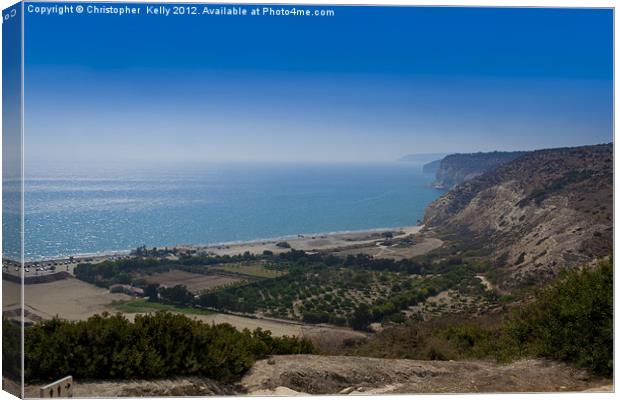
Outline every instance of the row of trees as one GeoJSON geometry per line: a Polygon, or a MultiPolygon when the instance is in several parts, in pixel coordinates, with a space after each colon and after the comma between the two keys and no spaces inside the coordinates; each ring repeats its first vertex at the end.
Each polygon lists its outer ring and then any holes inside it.
{"type": "Polygon", "coordinates": [[[275,338],[267,331],[258,329],[252,332],[248,330],[239,331],[228,324],[212,325],[177,314],[161,312],[155,314],[137,315],[133,323],[121,315],[96,315],[85,321],[72,322],[56,319],[41,322],[25,331],[25,372],[27,381],[38,380],[50,381],[69,374],[79,379],[96,379],[117,378],[121,379],[142,378],[148,379],[187,375],[199,375],[225,382],[233,380],[249,369],[257,359],[276,354],[297,354],[314,352],[313,346],[308,340],[289,337],[275,338]]]}
{"type": "Polygon", "coordinates": [[[402,316],[401,311],[423,302],[428,298],[448,289],[455,289],[463,293],[482,294],[484,289],[480,282],[475,276],[474,270],[469,265],[456,265],[442,274],[418,280],[413,286],[406,285],[388,298],[373,305],[362,304],[356,309],[350,322],[353,329],[366,330],[370,323],[387,320],[402,322],[402,316]]]}
{"type": "Polygon", "coordinates": [[[240,255],[200,255],[184,256],[177,259],[171,259],[147,256],[151,252],[143,250],[135,254],[141,254],[126,259],[110,260],[95,264],[85,263],[80,264],[76,267],[74,272],[77,278],[100,287],[109,287],[115,284],[135,284],[139,282],[144,285],[141,275],[167,271],[173,268],[199,273],[209,273],[208,267],[213,265],[244,262],[263,260],[271,261],[277,264],[283,263],[296,262],[307,256],[305,252],[293,250],[276,256],[271,252],[266,252],[261,255],[254,255],[248,252],[240,255]]]}
{"type": "Polygon", "coordinates": [[[290,251],[276,255],[268,251],[260,255],[253,255],[248,252],[244,254],[232,256],[203,255],[185,256],[175,260],[148,256],[151,253],[145,250],[135,253],[140,255],[126,259],[110,260],[94,264],[79,264],[75,269],[75,276],[87,282],[103,287],[108,287],[114,284],[130,284],[137,280],[140,274],[148,273],[165,272],[172,268],[188,269],[194,272],[208,272],[208,266],[213,265],[249,261],[265,260],[280,263],[290,263],[299,268],[318,263],[328,266],[343,266],[349,268],[363,270],[401,272],[412,274],[420,274],[435,273],[440,269],[462,263],[460,259],[454,259],[439,263],[422,262],[411,260],[403,260],[375,259],[367,255],[350,255],[344,259],[332,255],[310,254],[292,248],[290,251]]]}

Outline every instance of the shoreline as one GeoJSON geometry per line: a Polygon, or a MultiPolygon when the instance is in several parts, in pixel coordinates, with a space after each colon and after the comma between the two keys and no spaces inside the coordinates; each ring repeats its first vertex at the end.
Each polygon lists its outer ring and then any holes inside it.
{"type": "MultiPolygon", "coordinates": [[[[225,255],[241,254],[248,249],[256,249],[268,246],[270,250],[277,252],[289,251],[290,249],[275,247],[277,242],[287,241],[294,248],[298,250],[311,251],[312,244],[319,249],[325,248],[367,243],[381,239],[380,235],[387,232],[392,232],[395,239],[418,233],[425,225],[411,225],[407,226],[372,228],[360,230],[348,230],[317,233],[304,233],[292,234],[275,237],[201,244],[183,244],[159,246],[154,247],[159,250],[172,249],[209,252],[219,255],[225,255]],[[330,241],[330,243],[317,243],[320,241],[330,241]],[[292,244],[302,245],[297,248],[292,244]],[[271,246],[276,248],[272,250],[271,246]]],[[[77,253],[73,255],[63,255],[26,259],[24,265],[32,265],[36,263],[67,262],[72,256],[74,264],[88,259],[101,260],[107,258],[117,258],[130,256],[135,249],[113,250],[89,253],[77,253]]],[[[3,260],[14,264],[19,262],[5,257],[3,260]]]]}

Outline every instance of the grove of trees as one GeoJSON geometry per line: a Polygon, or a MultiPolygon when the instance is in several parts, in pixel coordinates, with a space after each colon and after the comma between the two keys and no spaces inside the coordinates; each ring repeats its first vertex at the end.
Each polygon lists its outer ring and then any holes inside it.
{"type": "Polygon", "coordinates": [[[155,314],[137,315],[132,323],[121,315],[96,315],[84,321],[70,321],[55,319],[40,322],[25,330],[25,376],[27,381],[52,381],[69,374],[79,379],[122,379],[143,378],[147,379],[189,375],[198,375],[229,383],[240,376],[251,367],[256,360],[277,354],[297,354],[314,352],[313,346],[308,340],[291,337],[273,337],[269,332],[258,329],[252,332],[247,330],[240,331],[228,324],[212,325],[178,314],[159,312],[155,314]]]}

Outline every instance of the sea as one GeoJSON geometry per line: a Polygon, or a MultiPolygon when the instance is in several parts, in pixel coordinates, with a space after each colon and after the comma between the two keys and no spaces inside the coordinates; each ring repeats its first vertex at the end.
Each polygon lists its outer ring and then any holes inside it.
{"type": "Polygon", "coordinates": [[[24,253],[27,261],[88,254],[101,254],[129,250],[141,246],[205,245],[285,237],[300,234],[332,233],[418,225],[423,217],[425,207],[444,192],[430,186],[434,176],[423,173],[420,165],[407,163],[254,163],[160,163],[156,165],[129,165],[110,163],[105,165],[73,164],[47,164],[27,166],[24,196],[24,253]]]}

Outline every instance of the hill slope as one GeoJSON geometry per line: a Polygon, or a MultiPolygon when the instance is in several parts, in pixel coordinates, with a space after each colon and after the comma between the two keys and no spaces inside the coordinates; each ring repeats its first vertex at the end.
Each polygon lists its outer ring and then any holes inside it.
{"type": "Polygon", "coordinates": [[[540,278],[553,276],[560,267],[580,265],[591,261],[595,258],[611,254],[613,233],[613,149],[612,144],[544,150],[531,152],[455,187],[427,207],[424,222],[428,228],[461,242],[462,249],[485,249],[501,270],[503,275],[500,283],[505,287],[512,287],[527,283],[538,282],[540,278]]]}

